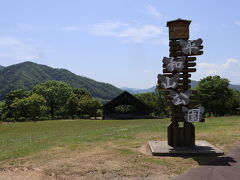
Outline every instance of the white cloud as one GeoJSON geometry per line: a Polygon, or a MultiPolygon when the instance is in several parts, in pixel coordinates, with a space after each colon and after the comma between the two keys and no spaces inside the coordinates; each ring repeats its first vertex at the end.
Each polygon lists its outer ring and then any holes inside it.
{"type": "Polygon", "coordinates": [[[163,31],[161,27],[149,24],[133,24],[118,22],[106,22],[104,23],[96,24],[91,27],[93,28],[90,28],[90,33],[94,35],[100,36],[113,37],[121,38],[123,41],[121,42],[133,42],[138,43],[143,42],[148,39],[159,38],[159,36],[164,35],[163,31]]]}
{"type": "MultiPolygon", "coordinates": [[[[0,58],[1,62],[5,61],[18,60],[34,60],[45,57],[44,56],[44,54],[38,50],[28,45],[22,41],[14,37],[6,36],[2,37],[0,37],[0,58]]],[[[8,64],[7,62],[6,64],[8,64]]]]}
{"type": "Polygon", "coordinates": [[[169,44],[169,39],[167,35],[165,37],[161,37],[161,38],[156,40],[155,43],[160,45],[164,45],[168,46],[169,44]]]}
{"type": "Polygon", "coordinates": [[[63,31],[68,32],[77,32],[82,30],[83,29],[79,26],[65,26],[67,27],[63,27],[63,31]]]}
{"type": "Polygon", "coordinates": [[[22,42],[21,42],[15,38],[8,36],[4,36],[6,37],[0,37],[0,47],[3,46],[1,47],[8,46],[22,46],[23,45],[22,42]]]}
{"type": "Polygon", "coordinates": [[[162,16],[158,11],[156,8],[151,5],[149,5],[148,4],[147,9],[148,14],[160,19],[161,17],[162,19],[162,16]]]}
{"type": "Polygon", "coordinates": [[[211,76],[218,75],[225,78],[229,79],[231,82],[232,83],[239,84],[240,82],[240,70],[239,72],[240,66],[240,61],[236,59],[231,58],[226,61],[226,62],[221,64],[205,63],[199,63],[197,66],[197,71],[194,75],[193,73],[193,79],[199,80],[200,79],[207,76],[211,76]]]}
{"type": "Polygon", "coordinates": [[[151,73],[153,71],[149,69],[146,69],[142,71],[145,73],[151,73]]]}
{"type": "Polygon", "coordinates": [[[122,29],[129,26],[129,24],[120,22],[103,22],[105,23],[101,23],[93,25],[90,29],[90,33],[91,33],[95,35],[102,36],[117,36],[119,32],[120,31],[124,30],[122,29]]]}
{"type": "Polygon", "coordinates": [[[117,34],[118,37],[129,38],[130,38],[130,42],[132,40],[135,42],[141,42],[146,38],[151,38],[156,37],[162,34],[163,33],[161,28],[158,27],[153,25],[142,25],[144,26],[136,27],[129,27],[122,31],[117,34]]]}
{"type": "Polygon", "coordinates": [[[240,26],[240,20],[235,20],[234,23],[239,26],[240,26]]]}

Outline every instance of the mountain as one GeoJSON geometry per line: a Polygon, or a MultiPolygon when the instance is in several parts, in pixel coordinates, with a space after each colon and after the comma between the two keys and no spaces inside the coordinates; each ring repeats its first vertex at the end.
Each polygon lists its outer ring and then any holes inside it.
{"type": "Polygon", "coordinates": [[[68,83],[73,87],[78,88],[84,88],[89,91],[92,95],[94,97],[104,101],[109,100],[119,95],[123,91],[110,84],[96,81],[85,77],[79,76],[65,69],[58,69],[54,68],[44,65],[37,64],[32,62],[24,62],[21,63],[5,67],[0,71],[0,100],[3,100],[6,94],[12,90],[20,89],[31,89],[37,84],[44,82],[48,80],[55,80],[62,81],[68,83]]]}
{"type": "Polygon", "coordinates": [[[156,87],[157,86],[153,86],[153,87],[146,89],[141,89],[131,88],[125,87],[121,87],[122,90],[127,91],[132,94],[137,94],[141,93],[154,92],[156,87]]]}
{"type": "Polygon", "coordinates": [[[230,84],[229,87],[230,88],[235,89],[239,91],[240,91],[240,85],[234,85],[230,84]]]}
{"type": "MultiPolygon", "coordinates": [[[[122,90],[127,91],[130,93],[134,94],[143,93],[150,92],[154,92],[156,87],[157,86],[153,86],[153,87],[146,89],[139,89],[124,87],[121,88],[122,90]]],[[[229,88],[235,89],[239,91],[240,91],[240,85],[235,85],[231,84],[230,83],[229,88]]],[[[191,87],[193,88],[197,86],[199,82],[199,81],[192,80],[191,83],[191,87]]]]}
{"type": "Polygon", "coordinates": [[[199,82],[200,81],[191,80],[191,87],[193,88],[197,86],[199,82]]]}
{"type": "Polygon", "coordinates": [[[5,66],[1,66],[0,64],[0,69],[1,71],[4,67],[5,66]]]}
{"type": "MultiPolygon", "coordinates": [[[[229,88],[230,88],[240,91],[240,85],[237,85],[229,84],[229,88]]],[[[192,80],[191,83],[191,87],[193,88],[197,86],[199,82],[200,81],[196,81],[192,80]]]]}

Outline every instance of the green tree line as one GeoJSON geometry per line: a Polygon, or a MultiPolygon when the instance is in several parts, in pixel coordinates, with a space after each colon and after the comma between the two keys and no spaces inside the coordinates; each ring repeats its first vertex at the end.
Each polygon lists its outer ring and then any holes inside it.
{"type": "MultiPolygon", "coordinates": [[[[199,105],[205,106],[207,116],[215,116],[234,115],[238,113],[236,109],[240,107],[240,91],[230,88],[229,87],[229,80],[218,76],[208,76],[208,77],[201,79],[197,86],[193,89],[197,92],[197,94],[199,101],[199,105]]],[[[156,91],[152,93],[151,92],[147,93],[137,94],[136,97],[143,101],[150,107],[151,111],[151,115],[156,116],[170,116],[170,109],[167,105],[165,101],[164,94],[163,90],[156,90],[156,91]]]]}
{"type": "Polygon", "coordinates": [[[34,87],[32,91],[22,89],[16,90],[9,92],[6,96],[5,101],[0,103],[1,120],[6,121],[18,121],[33,120],[35,121],[41,119],[51,119],[72,118],[79,117],[83,118],[84,115],[97,117],[97,113],[101,106],[100,102],[96,100],[91,96],[89,92],[84,89],[80,88],[73,88],[68,84],[64,82],[51,80],[44,83],[39,84],[34,87]]]}
{"type": "Polygon", "coordinates": [[[221,78],[220,76],[208,76],[208,77],[201,79],[197,87],[196,88],[198,95],[200,99],[200,103],[204,106],[206,110],[206,114],[209,116],[216,116],[233,115],[237,114],[237,110],[240,106],[240,91],[234,90],[236,89],[229,88],[229,80],[225,78],[221,78]]]}
{"type": "MultiPolygon", "coordinates": [[[[91,117],[101,116],[102,107],[101,103],[93,98],[89,92],[81,88],[73,88],[68,84],[64,82],[51,80],[44,83],[39,84],[34,87],[32,91],[20,89],[9,92],[6,96],[5,101],[0,102],[0,116],[1,120],[11,120],[18,121],[48,119],[83,118],[86,116],[91,117]]],[[[233,115],[237,114],[237,110],[240,106],[240,91],[229,88],[229,80],[218,76],[208,76],[208,77],[201,79],[197,86],[193,89],[196,91],[199,98],[199,104],[205,107],[207,116],[216,116],[233,115]]],[[[171,115],[170,109],[166,103],[163,90],[156,89],[155,92],[136,94],[135,96],[149,106],[151,116],[164,117],[171,115]]]]}

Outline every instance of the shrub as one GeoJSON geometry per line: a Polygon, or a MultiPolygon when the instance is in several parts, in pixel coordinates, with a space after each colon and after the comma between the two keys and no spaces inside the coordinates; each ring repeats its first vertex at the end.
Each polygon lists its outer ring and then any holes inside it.
{"type": "Polygon", "coordinates": [[[7,118],[3,121],[6,122],[14,122],[15,121],[14,118],[7,118]]]}
{"type": "Polygon", "coordinates": [[[24,117],[20,117],[19,116],[18,121],[22,122],[26,121],[26,118],[24,117]]]}

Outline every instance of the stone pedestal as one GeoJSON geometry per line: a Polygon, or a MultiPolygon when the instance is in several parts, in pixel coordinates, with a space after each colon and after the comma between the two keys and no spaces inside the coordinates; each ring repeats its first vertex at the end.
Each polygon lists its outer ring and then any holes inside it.
{"type": "Polygon", "coordinates": [[[223,151],[212,145],[208,142],[203,140],[198,140],[196,141],[195,142],[196,146],[169,146],[167,142],[168,141],[149,141],[149,147],[151,152],[153,156],[195,156],[199,155],[212,156],[219,156],[224,154],[223,151]]]}

